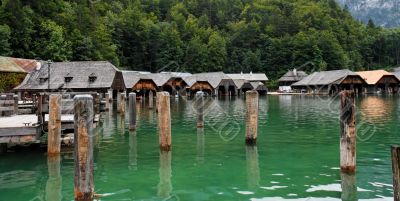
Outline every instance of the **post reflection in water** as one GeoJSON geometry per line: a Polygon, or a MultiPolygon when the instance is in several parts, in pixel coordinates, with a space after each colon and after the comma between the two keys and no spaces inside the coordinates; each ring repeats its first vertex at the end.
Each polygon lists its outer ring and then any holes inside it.
{"type": "Polygon", "coordinates": [[[138,169],[137,164],[137,140],[136,131],[130,131],[129,134],[129,162],[128,169],[132,170],[136,170],[138,169]]]}
{"type": "Polygon", "coordinates": [[[158,191],[158,196],[162,198],[169,198],[171,197],[172,187],[171,176],[172,178],[171,158],[171,151],[165,152],[167,151],[160,151],[160,164],[159,175],[160,179],[159,183],[157,187],[158,191]]]}
{"type": "Polygon", "coordinates": [[[247,176],[248,188],[251,189],[256,189],[259,187],[260,177],[260,173],[258,157],[258,153],[257,146],[246,146],[246,152],[247,172],[247,176]]]}
{"type": "Polygon", "coordinates": [[[125,116],[119,114],[115,115],[117,116],[117,125],[118,131],[120,135],[124,135],[125,131],[125,116]]]}
{"type": "Polygon", "coordinates": [[[204,128],[197,128],[197,158],[196,158],[198,162],[203,163],[204,161],[204,146],[205,142],[204,135],[204,128]]]}
{"type": "Polygon", "coordinates": [[[62,187],[62,178],[60,172],[60,165],[61,159],[59,155],[57,156],[48,156],[47,162],[48,168],[48,174],[49,176],[46,185],[46,200],[49,201],[57,201],[62,200],[62,195],[61,191],[62,187]]]}
{"type": "Polygon", "coordinates": [[[341,173],[341,182],[342,196],[341,194],[342,201],[357,201],[357,191],[356,178],[355,174],[351,174],[341,173]]]}

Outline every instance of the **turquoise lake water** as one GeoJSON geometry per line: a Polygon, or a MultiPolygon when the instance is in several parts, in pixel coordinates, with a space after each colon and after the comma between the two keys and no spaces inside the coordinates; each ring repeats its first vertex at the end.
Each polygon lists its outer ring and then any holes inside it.
{"type": "MultiPolygon", "coordinates": [[[[339,168],[339,103],[335,97],[302,96],[261,96],[259,103],[259,127],[256,147],[246,147],[244,143],[244,131],[245,101],[241,98],[208,99],[204,129],[196,129],[196,117],[192,100],[171,98],[172,134],[172,153],[160,153],[157,132],[157,116],[154,110],[148,110],[145,101],[138,102],[138,116],[137,131],[129,132],[127,122],[114,112],[104,114],[104,122],[101,128],[96,129],[94,157],[95,168],[94,177],[96,193],[105,195],[101,200],[261,200],[269,201],[280,200],[322,201],[329,200],[393,200],[392,179],[390,155],[390,145],[400,143],[400,98],[396,96],[379,96],[357,97],[357,176],[341,176],[339,168]],[[357,192],[352,192],[350,188],[341,189],[342,178],[347,183],[356,182],[357,192]]],[[[24,149],[20,149],[0,155],[0,201],[8,201],[73,200],[73,191],[74,163],[72,154],[62,154],[59,163],[50,162],[48,167],[47,157],[43,151],[24,149]]]]}

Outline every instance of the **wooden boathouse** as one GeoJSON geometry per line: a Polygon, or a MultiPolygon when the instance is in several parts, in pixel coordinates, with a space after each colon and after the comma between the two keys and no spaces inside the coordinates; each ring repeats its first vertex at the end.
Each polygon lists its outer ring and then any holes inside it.
{"type": "Polygon", "coordinates": [[[307,76],[308,75],[306,72],[297,70],[298,69],[292,69],[294,70],[290,70],[283,75],[282,77],[278,79],[279,91],[286,92],[292,92],[291,85],[301,80],[307,76]]]}
{"type": "Polygon", "coordinates": [[[355,72],[359,75],[365,80],[366,84],[363,88],[362,92],[365,93],[397,93],[399,88],[400,81],[395,75],[384,70],[375,70],[371,71],[367,71],[355,72]]]}
{"type": "Polygon", "coordinates": [[[326,95],[335,94],[343,90],[353,90],[357,92],[361,93],[363,86],[367,84],[364,79],[359,75],[349,70],[334,70],[332,71],[327,71],[315,72],[311,74],[299,81],[291,85],[294,90],[299,91],[306,90],[308,93],[326,95]]]}
{"type": "Polygon", "coordinates": [[[225,74],[231,79],[232,79],[235,84],[237,88],[238,94],[244,94],[246,91],[251,90],[257,90],[259,94],[266,94],[268,91],[266,84],[268,80],[267,76],[263,73],[254,73],[250,72],[250,73],[230,74],[225,74]]]}

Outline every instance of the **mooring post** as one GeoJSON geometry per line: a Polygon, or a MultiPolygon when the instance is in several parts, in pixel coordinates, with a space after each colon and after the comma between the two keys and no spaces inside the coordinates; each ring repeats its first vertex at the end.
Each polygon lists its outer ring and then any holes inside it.
{"type": "Polygon", "coordinates": [[[197,91],[195,95],[195,105],[194,103],[197,113],[197,128],[201,128],[204,127],[204,96],[204,92],[200,91],[197,91]]]}
{"type": "Polygon", "coordinates": [[[14,105],[14,115],[18,115],[18,106],[19,96],[17,95],[13,95],[14,105]]]}
{"type": "Polygon", "coordinates": [[[255,145],[256,143],[257,138],[258,118],[258,107],[259,95],[257,91],[253,90],[246,92],[246,109],[247,107],[246,116],[246,140],[245,140],[247,145],[255,145]]]}
{"type": "Polygon", "coordinates": [[[154,95],[151,89],[149,92],[149,109],[152,109],[153,107],[153,100],[154,102],[153,97],[154,95]]]}
{"type": "Polygon", "coordinates": [[[355,100],[354,91],[346,91],[341,92],[340,97],[341,102],[340,121],[341,134],[340,143],[340,161],[341,171],[347,173],[351,174],[355,173],[356,169],[356,136],[355,115],[356,111],[355,110],[355,100]]]}
{"type": "Polygon", "coordinates": [[[56,155],[60,153],[61,141],[61,111],[60,106],[61,108],[61,94],[51,94],[49,98],[49,110],[48,131],[48,155],[56,155]]]}
{"type": "Polygon", "coordinates": [[[395,145],[391,147],[392,168],[393,176],[393,187],[394,201],[400,201],[400,147],[397,145],[395,145]]]}
{"type": "Polygon", "coordinates": [[[123,92],[119,94],[119,95],[118,111],[116,111],[122,115],[125,115],[125,111],[126,103],[125,98],[126,100],[125,93],[126,92],[123,92]]]}
{"type": "Polygon", "coordinates": [[[6,143],[0,143],[0,154],[6,153],[8,148],[8,144],[6,143]]]}
{"type": "Polygon", "coordinates": [[[129,130],[135,130],[136,128],[136,93],[132,92],[130,93],[129,94],[129,130]]]}
{"type": "Polygon", "coordinates": [[[171,149],[171,126],[170,105],[170,96],[168,92],[157,92],[157,98],[158,118],[158,125],[159,137],[160,149],[164,151],[170,151],[171,149]]]}
{"type": "Polygon", "coordinates": [[[74,187],[75,194],[74,192],[75,201],[92,201],[93,199],[94,186],[93,181],[93,114],[93,97],[89,95],[78,95],[74,97],[74,107],[75,111],[74,120],[74,132],[75,160],[75,173],[74,182],[75,188],[74,187]]]}
{"type": "Polygon", "coordinates": [[[43,100],[44,96],[41,92],[37,97],[38,101],[37,99],[37,112],[38,122],[42,128],[41,130],[43,130],[44,121],[43,110],[43,100]]]}

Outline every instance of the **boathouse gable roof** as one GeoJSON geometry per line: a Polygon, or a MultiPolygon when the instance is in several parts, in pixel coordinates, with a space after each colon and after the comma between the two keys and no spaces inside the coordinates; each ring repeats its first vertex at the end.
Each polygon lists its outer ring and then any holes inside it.
{"type": "Polygon", "coordinates": [[[28,73],[32,72],[36,69],[37,65],[37,61],[36,60],[24,59],[18,58],[6,57],[0,56],[0,72],[9,72],[24,73],[28,73]]]}
{"type": "Polygon", "coordinates": [[[308,75],[308,74],[303,71],[297,71],[295,68],[294,70],[290,70],[281,77],[278,81],[279,82],[296,82],[301,80],[308,75]]]}
{"type": "Polygon", "coordinates": [[[374,85],[378,84],[383,77],[392,77],[398,82],[400,82],[398,78],[395,75],[384,70],[375,70],[371,71],[365,71],[357,72],[357,74],[361,76],[366,82],[369,85],[374,85]]]}
{"type": "MultiPolygon", "coordinates": [[[[115,66],[108,62],[104,61],[85,61],[83,62],[55,62],[50,65],[50,79],[48,73],[48,69],[49,65],[45,63],[42,64],[40,69],[30,73],[21,85],[15,88],[17,90],[43,90],[48,89],[48,83],[50,80],[50,89],[54,90],[61,89],[79,89],[102,88],[111,88],[117,73],[121,73],[115,66]]],[[[123,83],[123,80],[119,81],[123,83]]]]}
{"type": "Polygon", "coordinates": [[[348,76],[355,76],[359,77],[359,75],[349,70],[345,69],[346,70],[339,70],[327,71],[315,72],[307,76],[301,80],[291,85],[294,86],[311,86],[309,85],[317,86],[322,85],[320,86],[334,84],[339,84],[348,76]]]}

